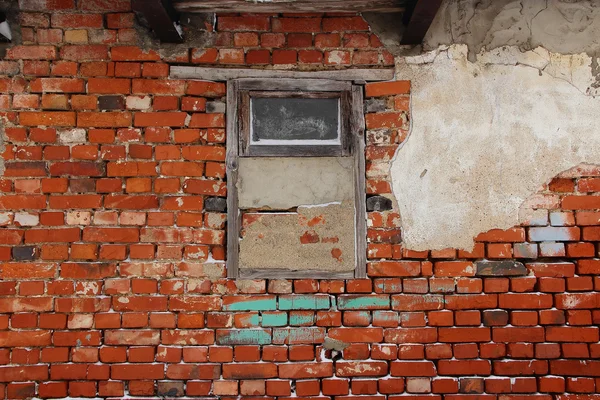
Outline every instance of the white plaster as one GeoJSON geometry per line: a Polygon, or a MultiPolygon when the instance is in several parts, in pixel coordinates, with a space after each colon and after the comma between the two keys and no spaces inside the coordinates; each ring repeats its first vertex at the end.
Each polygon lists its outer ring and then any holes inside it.
{"type": "Polygon", "coordinates": [[[77,128],[75,129],[66,130],[58,132],[59,142],[63,144],[82,143],[86,142],[86,129],[79,129],[77,128]]]}
{"type": "Polygon", "coordinates": [[[126,101],[126,105],[127,109],[134,110],[146,110],[150,108],[152,99],[150,96],[127,96],[126,101]]]}
{"type": "Polygon", "coordinates": [[[14,221],[15,225],[20,226],[35,226],[39,225],[39,215],[26,212],[19,212],[14,214],[14,221]]]}
{"type": "Polygon", "coordinates": [[[13,214],[9,212],[1,212],[0,215],[0,226],[7,226],[11,223],[13,218],[13,214]]]}
{"type": "Polygon", "coordinates": [[[402,218],[404,245],[415,250],[454,248],[471,249],[474,235],[495,228],[507,228],[519,224],[519,207],[554,176],[580,163],[598,163],[600,152],[600,136],[596,130],[600,111],[600,98],[594,98],[592,60],[587,54],[561,55],[538,49],[521,54],[513,49],[480,53],[474,63],[467,59],[467,45],[454,45],[417,56],[398,60],[397,79],[412,80],[411,115],[411,135],[397,153],[391,168],[394,192],[402,218]]]}

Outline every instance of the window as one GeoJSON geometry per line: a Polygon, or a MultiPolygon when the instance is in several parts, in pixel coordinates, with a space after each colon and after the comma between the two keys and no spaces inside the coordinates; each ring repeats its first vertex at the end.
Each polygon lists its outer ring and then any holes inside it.
{"type": "Polygon", "coordinates": [[[366,268],[366,221],[364,179],[364,138],[362,88],[348,82],[310,79],[279,79],[275,80],[241,79],[228,82],[227,170],[228,182],[228,276],[235,278],[323,278],[341,279],[365,276],[366,268]]]}

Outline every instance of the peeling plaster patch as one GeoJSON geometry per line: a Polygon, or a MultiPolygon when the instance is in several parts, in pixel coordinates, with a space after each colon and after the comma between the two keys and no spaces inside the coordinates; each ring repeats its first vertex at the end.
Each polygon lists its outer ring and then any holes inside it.
{"type": "Polygon", "coordinates": [[[35,226],[39,224],[39,216],[40,215],[31,213],[25,212],[19,212],[14,214],[14,221],[15,225],[20,226],[35,226]]]}
{"type": "Polygon", "coordinates": [[[354,224],[354,204],[347,200],[341,204],[333,204],[322,207],[298,207],[298,213],[248,213],[244,215],[242,238],[240,242],[240,269],[268,269],[342,271],[353,271],[355,267],[354,224]]]}
{"type": "Polygon", "coordinates": [[[469,44],[471,61],[483,48],[488,50],[506,45],[515,46],[523,50],[530,50],[542,45],[551,52],[570,54],[586,52],[591,55],[600,51],[600,3],[596,0],[541,0],[537,1],[515,0],[445,0],[424,40],[424,48],[430,50],[442,45],[469,44]]]}
{"type": "Polygon", "coordinates": [[[481,53],[478,57],[483,61],[471,62],[467,59],[467,45],[456,45],[398,61],[396,78],[412,80],[412,125],[410,137],[398,151],[391,167],[394,193],[402,216],[404,245],[412,249],[473,248],[473,236],[493,228],[509,228],[519,223],[519,208],[533,194],[558,173],[581,163],[598,163],[600,152],[600,136],[597,131],[600,99],[584,94],[592,92],[586,85],[593,82],[590,57],[583,54],[562,56],[539,49],[521,54],[508,49],[502,53],[481,53]],[[515,59],[527,61],[515,63],[515,59]]]}

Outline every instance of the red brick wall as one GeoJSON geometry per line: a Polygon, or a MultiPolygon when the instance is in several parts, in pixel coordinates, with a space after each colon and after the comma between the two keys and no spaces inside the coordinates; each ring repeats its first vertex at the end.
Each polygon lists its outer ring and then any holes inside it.
{"type": "MultiPolygon", "coordinates": [[[[138,37],[129,0],[20,0],[23,45],[12,47],[0,65],[0,107],[4,119],[5,169],[0,188],[0,397],[25,398],[153,396],[228,397],[246,396],[336,398],[363,395],[362,399],[393,399],[408,393],[414,397],[467,399],[485,393],[485,399],[519,397],[591,399],[600,377],[599,312],[597,243],[600,239],[599,170],[592,168],[554,180],[539,202],[540,215],[526,226],[480,234],[473,252],[453,250],[415,252],[402,248],[400,217],[395,211],[368,213],[368,280],[235,281],[224,279],[225,214],[204,210],[206,197],[225,197],[223,98],[226,86],[221,82],[168,80],[170,64],[289,64],[300,69],[392,65],[393,61],[361,17],[345,15],[219,16],[212,47],[164,51],[136,48],[138,37]],[[348,344],[341,353],[323,348],[326,337],[348,344]],[[483,259],[506,263],[481,263],[483,259]]],[[[402,82],[366,85],[367,102],[379,102],[379,111],[367,113],[367,194],[390,194],[388,167],[396,148],[407,136],[410,83],[402,82]]]]}

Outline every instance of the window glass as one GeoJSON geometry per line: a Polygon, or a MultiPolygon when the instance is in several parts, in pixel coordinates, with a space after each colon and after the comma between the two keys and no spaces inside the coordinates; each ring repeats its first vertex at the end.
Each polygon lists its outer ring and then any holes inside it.
{"type": "Polygon", "coordinates": [[[340,144],[340,109],[339,98],[289,98],[267,97],[251,97],[251,144],[256,145],[270,145],[283,142],[292,145],[297,144],[301,145],[312,144],[340,144]]]}

